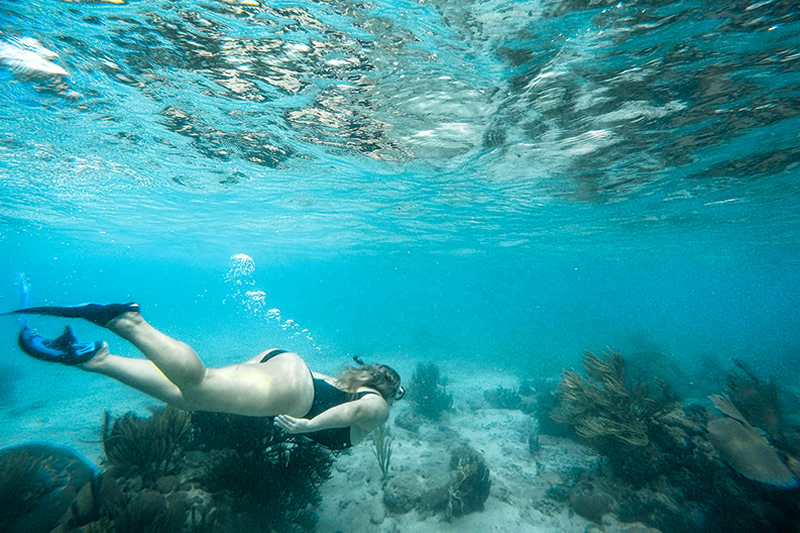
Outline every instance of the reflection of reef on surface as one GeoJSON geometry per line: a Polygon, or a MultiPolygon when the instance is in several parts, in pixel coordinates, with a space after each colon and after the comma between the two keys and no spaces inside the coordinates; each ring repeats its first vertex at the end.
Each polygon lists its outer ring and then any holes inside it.
{"type": "Polygon", "coordinates": [[[320,503],[319,486],[330,477],[334,457],[330,452],[308,441],[292,437],[275,428],[270,419],[206,413],[188,413],[170,408],[156,410],[149,419],[130,414],[112,420],[107,414],[102,434],[106,461],[101,472],[96,472],[91,465],[68,450],[47,445],[32,445],[0,451],[0,527],[3,531],[109,533],[235,532],[263,530],[264,524],[276,531],[314,531],[317,523],[316,509],[320,503]]]}
{"type": "MultiPolygon", "coordinates": [[[[590,520],[601,522],[603,514],[612,513],[623,522],[642,522],[665,531],[741,531],[745,523],[749,531],[787,531],[800,524],[797,481],[784,463],[797,464],[790,449],[782,447],[780,435],[761,436],[728,399],[718,395],[711,397],[722,418],[710,410],[711,404],[689,403],[682,406],[664,383],[660,383],[662,393],[656,398],[650,397],[646,381],[630,385],[625,382],[625,360],[618,354],[610,351],[603,360],[587,352],[584,364],[586,379],[573,371],[565,371],[559,384],[558,402],[551,411],[551,419],[574,428],[575,436],[600,451],[607,458],[607,466],[593,472],[583,472],[568,483],[549,491],[552,498],[569,504],[575,512],[590,520]]],[[[753,412],[769,413],[765,420],[781,420],[774,384],[746,373],[729,379],[732,398],[745,398],[753,412]]]]}

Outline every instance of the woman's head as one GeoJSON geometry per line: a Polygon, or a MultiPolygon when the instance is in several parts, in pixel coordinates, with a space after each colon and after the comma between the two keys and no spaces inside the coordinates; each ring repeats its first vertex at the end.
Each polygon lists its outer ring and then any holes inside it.
{"type": "Polygon", "coordinates": [[[341,373],[337,379],[338,384],[344,389],[353,392],[357,391],[358,388],[365,387],[376,389],[386,401],[390,403],[401,398],[405,391],[400,384],[401,380],[399,375],[393,368],[380,364],[361,364],[357,367],[346,367],[341,373]]]}

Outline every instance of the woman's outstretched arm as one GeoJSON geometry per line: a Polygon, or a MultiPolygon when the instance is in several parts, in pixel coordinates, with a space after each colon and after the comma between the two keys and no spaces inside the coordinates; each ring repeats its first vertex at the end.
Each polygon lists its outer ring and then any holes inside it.
{"type": "Polygon", "coordinates": [[[363,433],[368,433],[385,423],[388,418],[389,410],[388,405],[382,397],[376,394],[369,394],[358,400],[342,404],[331,408],[310,419],[297,418],[286,415],[280,415],[275,418],[275,423],[283,430],[293,434],[313,432],[327,429],[357,426],[363,433]]]}

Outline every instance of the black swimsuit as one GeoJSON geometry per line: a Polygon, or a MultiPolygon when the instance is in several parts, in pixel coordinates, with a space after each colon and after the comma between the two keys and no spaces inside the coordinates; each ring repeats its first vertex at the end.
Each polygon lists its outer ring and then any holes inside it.
{"type": "MultiPolygon", "coordinates": [[[[367,394],[377,394],[376,392],[366,391],[355,394],[346,392],[339,389],[322,379],[314,378],[312,374],[314,389],[314,398],[311,408],[302,418],[311,419],[333,407],[352,401],[360,399],[367,394]]],[[[322,430],[303,434],[304,436],[313,440],[317,443],[332,450],[341,450],[353,447],[350,438],[350,427],[341,427],[322,430]]],[[[270,351],[260,360],[261,364],[278,355],[287,352],[284,350],[275,349],[270,351]]]]}

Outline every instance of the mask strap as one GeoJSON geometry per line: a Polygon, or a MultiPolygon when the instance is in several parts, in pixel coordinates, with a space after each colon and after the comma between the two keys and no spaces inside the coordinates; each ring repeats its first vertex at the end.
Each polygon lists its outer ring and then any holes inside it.
{"type": "MultiPolygon", "coordinates": [[[[405,388],[401,386],[400,386],[395,397],[395,400],[399,400],[403,398],[406,392],[405,388]]],[[[353,356],[353,361],[362,366],[366,366],[366,365],[362,359],[358,356],[353,356]]]]}

